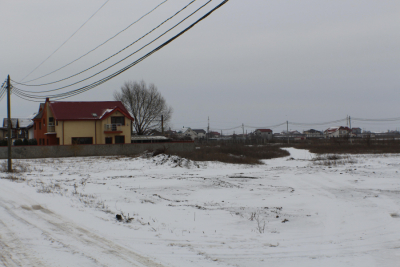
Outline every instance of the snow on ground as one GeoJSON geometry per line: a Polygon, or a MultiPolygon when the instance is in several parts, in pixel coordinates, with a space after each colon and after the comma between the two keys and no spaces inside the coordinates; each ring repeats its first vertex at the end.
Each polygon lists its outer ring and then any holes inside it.
{"type": "Polygon", "coordinates": [[[293,266],[398,266],[400,259],[400,155],[369,155],[347,156],[338,161],[322,160],[307,151],[288,148],[291,156],[265,161],[263,165],[252,166],[227,164],[214,162],[198,163],[164,155],[152,158],[138,157],[102,157],[22,160],[14,160],[14,165],[25,170],[19,173],[0,173],[0,228],[0,262],[5,266],[293,266]],[[129,222],[116,220],[116,214],[123,214],[129,222]]]}

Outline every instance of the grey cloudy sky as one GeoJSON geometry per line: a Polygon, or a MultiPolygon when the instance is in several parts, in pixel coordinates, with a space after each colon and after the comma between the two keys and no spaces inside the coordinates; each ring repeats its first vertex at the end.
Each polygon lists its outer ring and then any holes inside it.
{"type": "MultiPolygon", "coordinates": [[[[114,92],[127,80],[145,81],[156,85],[174,109],[172,124],[175,129],[183,127],[206,128],[208,115],[212,129],[225,129],[243,124],[257,127],[277,125],[286,121],[306,123],[326,122],[344,118],[348,115],[357,118],[388,118],[399,117],[400,105],[400,1],[376,0],[335,1],[307,0],[268,1],[264,0],[230,0],[227,4],[179,38],[144,61],[104,84],[89,91],[67,99],[64,101],[112,100],[114,92]]],[[[1,15],[0,20],[0,79],[4,80],[9,73],[14,81],[20,81],[54,51],[86,21],[105,1],[96,0],[42,1],[12,1],[0,0],[1,15]]],[[[111,0],[56,53],[25,80],[33,79],[59,68],[97,46],[133,22],[163,1],[111,0]]],[[[100,61],[134,41],[191,1],[188,0],[169,0],[152,13],[108,43],[89,55],[60,71],[30,84],[50,82],[78,72],[100,61]]],[[[179,20],[208,1],[197,0],[183,12],[148,37],[105,65],[110,65],[153,39],[179,20]]],[[[12,95],[12,117],[24,117],[37,111],[38,103],[22,100],[12,95]]],[[[354,121],[352,126],[379,131],[400,128],[400,122],[370,123],[354,121]]],[[[214,0],[197,14],[158,42],[165,41],[223,0],[214,0]]],[[[72,79],[46,87],[32,87],[14,86],[28,90],[48,90],[72,83],[80,79],[72,79]]],[[[153,48],[156,43],[118,66],[122,68],[153,48]]],[[[324,129],[329,126],[289,125],[290,129],[304,130],[309,128],[324,129]]],[[[0,115],[6,117],[6,102],[4,98],[0,104],[0,115]]],[[[273,131],[280,131],[286,127],[278,127],[273,131]]],[[[75,90],[78,86],[69,87],[75,90]]],[[[95,70],[86,72],[92,74],[95,70]]]]}

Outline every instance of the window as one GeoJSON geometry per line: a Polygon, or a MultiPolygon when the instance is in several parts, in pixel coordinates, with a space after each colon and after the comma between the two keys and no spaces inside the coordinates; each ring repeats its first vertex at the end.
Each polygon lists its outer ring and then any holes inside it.
{"type": "Polygon", "coordinates": [[[105,143],[108,144],[112,144],[112,137],[106,137],[105,139],[105,143]]]}
{"type": "Polygon", "coordinates": [[[60,138],[56,138],[56,144],[59,145],[60,145],[60,138]]]}
{"type": "Polygon", "coordinates": [[[91,137],[73,137],[72,139],[71,137],[72,144],[93,144],[93,138],[91,137]]]}
{"type": "Polygon", "coordinates": [[[49,117],[49,125],[54,125],[54,118],[53,117],[49,117]]]}
{"type": "Polygon", "coordinates": [[[39,130],[41,130],[41,122],[39,122],[39,130]]]}
{"type": "Polygon", "coordinates": [[[123,116],[114,116],[116,117],[111,117],[111,122],[112,124],[116,124],[125,125],[125,117],[123,116]]]}
{"type": "Polygon", "coordinates": [[[124,144],[125,142],[125,136],[115,136],[115,144],[124,144]]]}
{"type": "Polygon", "coordinates": [[[56,120],[56,126],[58,126],[58,120],[56,120]]]}

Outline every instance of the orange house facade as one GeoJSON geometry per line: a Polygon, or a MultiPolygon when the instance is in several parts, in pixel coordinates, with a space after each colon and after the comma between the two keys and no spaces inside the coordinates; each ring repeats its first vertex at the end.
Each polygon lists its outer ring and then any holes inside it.
{"type": "Polygon", "coordinates": [[[120,101],[63,102],[46,100],[46,102],[40,104],[38,114],[33,118],[34,124],[34,137],[37,141],[38,145],[62,145],[85,144],[120,144],[131,143],[131,135],[133,119],[120,101]]]}

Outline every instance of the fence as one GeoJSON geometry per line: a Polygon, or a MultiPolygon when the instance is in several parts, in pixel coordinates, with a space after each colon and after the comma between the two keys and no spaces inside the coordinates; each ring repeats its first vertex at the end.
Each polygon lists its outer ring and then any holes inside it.
{"type": "MultiPolygon", "coordinates": [[[[78,157],[97,156],[113,156],[120,155],[125,156],[136,155],[146,151],[154,151],[158,149],[166,149],[167,153],[184,152],[188,152],[193,151],[195,146],[194,142],[172,142],[168,143],[157,143],[135,144],[121,144],[99,145],[79,145],[33,146],[12,146],[12,159],[19,159],[42,158],[78,157]]],[[[0,159],[7,159],[7,147],[0,147],[0,159]]]]}

